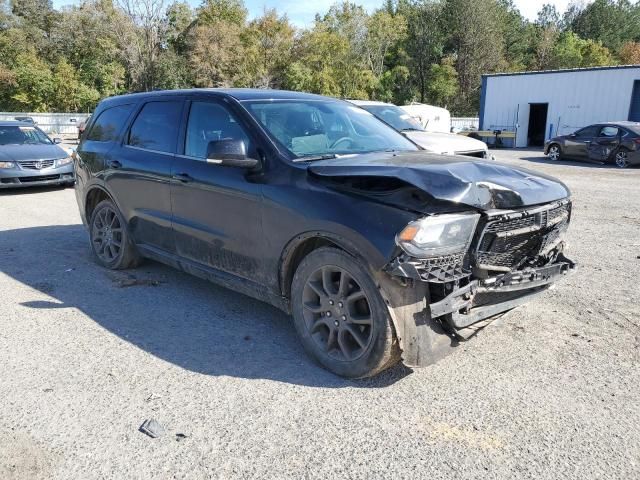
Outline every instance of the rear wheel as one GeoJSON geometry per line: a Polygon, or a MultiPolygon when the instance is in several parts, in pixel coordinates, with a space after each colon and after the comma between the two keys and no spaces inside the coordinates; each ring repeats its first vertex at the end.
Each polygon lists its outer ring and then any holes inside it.
{"type": "Polygon", "coordinates": [[[327,369],[341,376],[353,378],[372,376],[391,366],[399,360],[399,348],[396,342],[388,310],[375,283],[368,272],[355,258],[340,250],[333,248],[321,248],[310,253],[301,263],[294,276],[292,286],[292,307],[295,326],[302,343],[307,352],[327,369]]]}
{"type": "Polygon", "coordinates": [[[561,147],[557,144],[552,144],[549,148],[547,155],[551,160],[556,161],[560,160],[562,156],[561,147]]]}
{"type": "Polygon", "coordinates": [[[111,200],[103,200],[97,205],[92,214],[89,229],[91,244],[94,255],[101,265],[110,269],[124,269],[136,266],[139,262],[140,258],[129,236],[125,220],[111,200]]]}
{"type": "Polygon", "coordinates": [[[628,159],[628,152],[626,149],[620,148],[615,152],[614,157],[614,161],[617,167],[622,168],[626,168],[629,166],[628,159]]]}

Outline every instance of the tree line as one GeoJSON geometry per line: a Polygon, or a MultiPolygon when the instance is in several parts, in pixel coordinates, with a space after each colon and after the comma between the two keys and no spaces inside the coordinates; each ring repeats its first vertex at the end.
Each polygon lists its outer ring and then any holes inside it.
{"type": "Polygon", "coordinates": [[[592,3],[574,2],[562,14],[552,5],[543,5],[535,22],[525,19],[510,0],[385,0],[376,11],[368,12],[362,6],[345,1],[334,4],[327,12],[317,14],[309,28],[295,28],[284,12],[266,8],[259,17],[250,19],[242,0],[203,0],[197,9],[182,1],[152,0],[85,0],[79,5],[55,10],[50,0],[0,0],[0,110],[89,112],[101,98],[120,93],[148,90],[199,87],[239,87],[280,88],[305,91],[343,98],[374,99],[402,104],[415,100],[446,107],[459,116],[477,114],[482,73],[538,70],[624,64],[640,64],[640,3],[627,0],[596,0],[592,3]]]}

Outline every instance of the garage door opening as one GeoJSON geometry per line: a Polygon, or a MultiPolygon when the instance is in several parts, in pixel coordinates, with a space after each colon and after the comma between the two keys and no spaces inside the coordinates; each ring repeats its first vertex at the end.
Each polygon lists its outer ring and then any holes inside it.
{"type": "Polygon", "coordinates": [[[544,146],[548,107],[548,103],[532,103],[530,106],[527,146],[536,146],[540,147],[544,146]]]}

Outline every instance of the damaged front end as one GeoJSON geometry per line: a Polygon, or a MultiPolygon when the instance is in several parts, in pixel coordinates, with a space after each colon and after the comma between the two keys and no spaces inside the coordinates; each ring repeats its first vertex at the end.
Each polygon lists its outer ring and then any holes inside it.
{"type": "MultiPolygon", "coordinates": [[[[464,248],[454,251],[445,251],[440,255],[419,255],[420,250],[409,247],[400,234],[397,240],[403,251],[387,265],[386,272],[402,283],[410,283],[424,288],[426,299],[421,323],[428,326],[421,331],[419,324],[413,330],[413,337],[402,345],[406,363],[418,366],[436,361],[423,353],[416,354],[409,349],[426,350],[425,342],[432,343],[431,332],[436,324],[457,340],[468,338],[491,317],[516,307],[549,288],[557,280],[575,269],[575,264],[564,255],[563,235],[571,220],[571,201],[566,199],[539,206],[513,210],[489,210],[480,215],[477,225],[464,248]]],[[[459,227],[454,226],[453,236],[458,234],[459,227]]],[[[446,237],[447,231],[443,230],[440,237],[446,237]]],[[[431,242],[437,244],[435,233],[431,242]]]]}

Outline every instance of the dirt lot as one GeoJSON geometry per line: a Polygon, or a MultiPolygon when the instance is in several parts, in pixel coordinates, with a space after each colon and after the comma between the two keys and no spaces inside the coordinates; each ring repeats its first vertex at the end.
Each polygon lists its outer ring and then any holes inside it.
{"type": "Polygon", "coordinates": [[[632,479],[640,476],[640,169],[620,171],[613,168],[575,163],[549,164],[538,151],[497,151],[498,159],[557,175],[573,189],[575,204],[569,255],[580,264],[579,272],[539,299],[506,315],[436,366],[414,371],[399,367],[370,381],[344,381],[316,367],[301,350],[289,319],[274,308],[149,261],[137,270],[119,273],[104,271],[92,261],[72,189],[24,190],[0,194],[0,478],[90,479],[95,478],[433,478],[601,478],[632,479]],[[166,427],[166,435],[154,440],[137,431],[143,420],[153,417],[166,427]]]}

